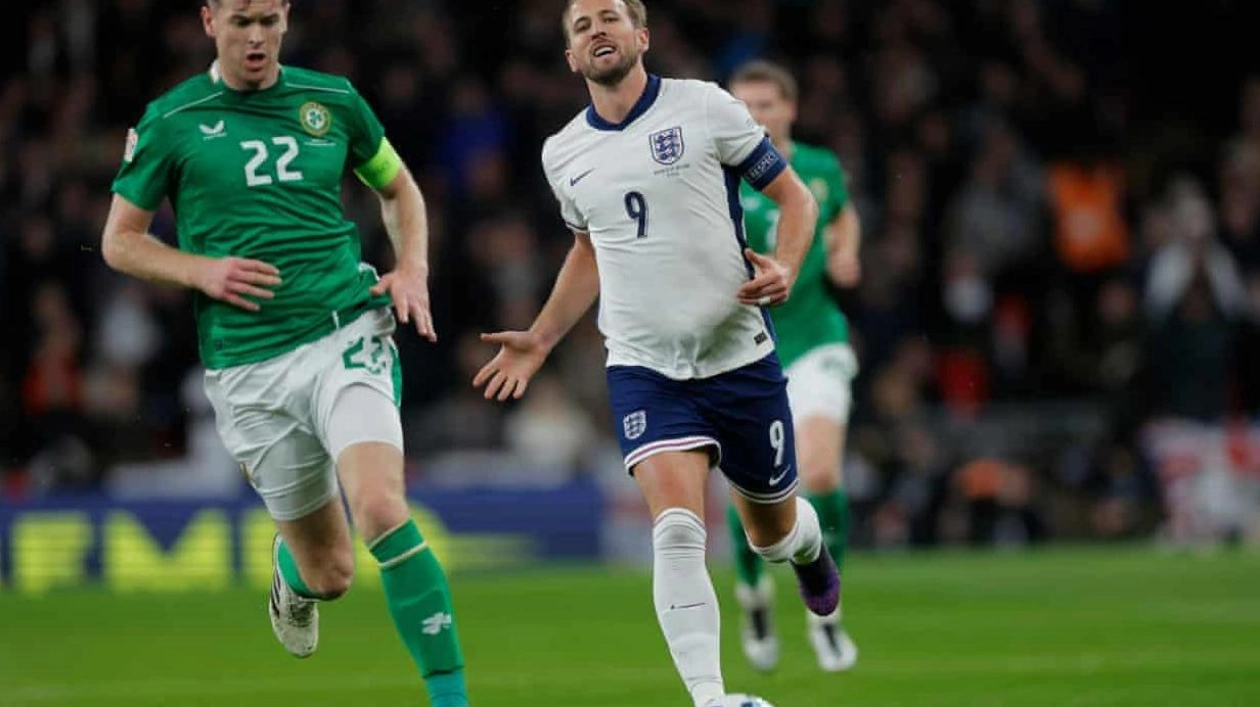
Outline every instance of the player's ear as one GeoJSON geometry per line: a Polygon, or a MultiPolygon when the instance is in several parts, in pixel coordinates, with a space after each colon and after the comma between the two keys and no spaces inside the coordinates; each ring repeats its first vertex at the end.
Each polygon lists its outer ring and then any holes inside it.
{"type": "Polygon", "coordinates": [[[573,54],[570,49],[566,48],[565,53],[565,57],[571,72],[576,74],[580,71],[573,54]]]}
{"type": "Polygon", "coordinates": [[[645,52],[649,49],[650,41],[650,31],[645,27],[636,30],[636,40],[639,46],[640,52],[645,52]]]}
{"type": "Polygon", "coordinates": [[[288,21],[291,4],[288,0],[284,0],[281,4],[281,14],[279,31],[282,35],[287,32],[288,21]]]}
{"type": "Polygon", "coordinates": [[[203,28],[206,35],[211,38],[215,38],[216,36],[213,20],[214,18],[212,8],[207,4],[203,4],[200,8],[200,13],[203,24],[203,28]]]}

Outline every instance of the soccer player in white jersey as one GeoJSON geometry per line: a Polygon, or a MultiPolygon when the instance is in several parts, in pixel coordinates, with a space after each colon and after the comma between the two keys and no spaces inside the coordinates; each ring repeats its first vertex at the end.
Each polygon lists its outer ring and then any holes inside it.
{"type": "Polygon", "coordinates": [[[703,707],[726,693],[720,668],[718,603],[705,563],[704,498],[708,471],[719,467],[729,481],[752,547],[766,560],[793,564],[807,608],[819,616],[832,613],[839,603],[840,577],[823,541],[814,508],[796,497],[797,473],[785,377],[776,355],[772,328],[763,308],[785,302],[817,224],[817,203],[742,104],[714,84],[649,76],[641,59],[650,41],[641,0],[568,0],[562,18],[570,68],[585,78],[592,104],[544,144],[541,161],[575,241],[546,305],[528,331],[489,333],[482,338],[502,348],[472,381],[491,399],[519,398],[553,347],[599,297],[599,322],[607,343],[610,396],[626,467],[638,483],[654,520],[654,601],[660,625],[676,666],[696,706],[703,707]],[[778,248],[773,255],[757,255],[744,244],[738,187],[741,177],[766,194],[780,207],[778,248]]]}

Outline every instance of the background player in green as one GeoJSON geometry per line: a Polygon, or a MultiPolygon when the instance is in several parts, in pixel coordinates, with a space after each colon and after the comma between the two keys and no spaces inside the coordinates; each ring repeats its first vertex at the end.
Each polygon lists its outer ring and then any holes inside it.
{"type": "Polygon", "coordinates": [[[219,433],[266,504],[278,528],[269,612],[276,635],[288,651],[302,658],[314,652],[318,638],[317,600],[332,600],[348,590],[354,570],[353,545],[339,490],[343,485],[355,526],[380,564],[389,611],[437,707],[467,707],[463,663],[446,576],[413,520],[404,494],[401,421],[397,407],[401,379],[393,335],[396,319],[436,341],[429,310],[426,213],[422,195],[370,108],[346,79],[279,64],[279,52],[290,14],[288,0],[208,0],[200,11],[205,33],[215,41],[218,57],[208,72],[188,80],[152,102],[128,140],[103,238],[103,254],[110,267],[143,279],[192,288],[208,397],[214,405],[219,433]],[[384,223],[396,252],[397,268],[381,278],[360,260],[360,234],[340,208],[340,186],[347,165],[380,196],[384,223]],[[168,198],[177,216],[178,249],[148,235],[154,212],[168,198]]]}
{"type": "MultiPolygon", "coordinates": [[[[759,60],[740,67],[729,81],[732,94],[746,103],[753,117],[766,128],[774,144],[814,194],[820,208],[819,226],[787,303],[769,310],[776,330],[776,347],[787,377],[800,470],[807,497],[817,511],[829,549],[838,566],[843,568],[849,525],[848,501],[841,485],[841,462],[851,399],[851,381],[857,372],[857,360],[850,346],[846,319],[828,292],[827,278],[846,288],[856,285],[860,276],[858,254],[860,235],[858,216],[848,194],[838,159],[828,150],[791,140],[791,128],[796,116],[797,84],[789,72],[774,64],[759,60]]],[[[772,584],[764,574],[763,561],[750,547],[737,513],[729,512],[738,578],[736,593],[744,614],[742,641],[745,654],[755,667],[767,671],[777,666],[779,647],[772,616],[772,584]]],[[[857,648],[841,626],[839,608],[833,616],[822,618],[807,613],[810,640],[822,669],[834,672],[851,668],[857,659],[857,648]]],[[[743,186],[741,196],[749,245],[758,252],[774,252],[777,206],[755,190],[743,186]]]]}

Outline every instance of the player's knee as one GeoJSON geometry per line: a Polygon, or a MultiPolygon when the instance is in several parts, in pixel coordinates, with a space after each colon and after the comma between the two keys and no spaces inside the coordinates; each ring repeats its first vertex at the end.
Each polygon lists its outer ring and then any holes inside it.
{"type": "Polygon", "coordinates": [[[335,599],[347,593],[351,586],[355,570],[354,559],[352,549],[330,553],[314,567],[310,569],[309,574],[304,570],[304,579],[312,591],[327,600],[335,599]]]}
{"type": "Polygon", "coordinates": [[[841,472],[839,461],[823,458],[811,458],[802,456],[800,463],[801,481],[808,492],[818,494],[829,493],[839,488],[841,472]]]}
{"type": "Polygon", "coordinates": [[[656,552],[699,551],[703,553],[706,545],[707,534],[703,521],[692,511],[682,508],[669,508],[658,515],[653,525],[653,544],[656,552]]]}
{"type": "Polygon", "coordinates": [[[411,514],[404,496],[392,490],[381,489],[366,492],[358,499],[353,510],[356,524],[362,536],[366,538],[374,538],[379,537],[407,521],[411,514]]]}
{"type": "Polygon", "coordinates": [[[776,563],[790,561],[800,553],[802,544],[819,535],[819,524],[816,512],[808,502],[798,497],[793,499],[795,510],[795,519],[789,523],[784,519],[779,526],[767,533],[767,528],[758,529],[764,533],[761,537],[755,537],[750,531],[749,536],[751,548],[768,562],[776,563]]]}

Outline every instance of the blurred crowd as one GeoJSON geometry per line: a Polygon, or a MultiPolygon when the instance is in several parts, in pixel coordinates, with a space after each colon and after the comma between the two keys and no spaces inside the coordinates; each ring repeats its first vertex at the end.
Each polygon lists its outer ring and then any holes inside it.
{"type": "MultiPolygon", "coordinates": [[[[1115,0],[682,0],[649,2],[650,71],[721,81],[740,63],[760,56],[784,62],[803,86],[797,137],[832,148],[842,159],[863,225],[863,280],[858,288],[834,293],[850,317],[861,362],[848,465],[865,540],[885,544],[1036,541],[1063,525],[1082,534],[1121,536],[1148,531],[1161,515],[1158,479],[1136,449],[1145,422],[1166,417],[1215,424],[1248,417],[1260,406],[1260,379],[1244,365],[1260,351],[1260,76],[1230,83],[1228,132],[1191,140],[1134,126],[1131,76],[1142,71],[1126,48],[1126,19],[1115,0]],[[1134,135],[1197,151],[1194,160],[1161,159],[1134,135]],[[1057,512],[1047,497],[1079,500],[1057,512]]],[[[505,408],[484,403],[468,382],[492,351],[477,339],[478,332],[529,326],[571,241],[538,167],[540,143],[585,104],[585,90],[563,62],[558,0],[470,3],[435,0],[294,0],[284,61],[350,77],[374,107],[427,195],[433,234],[432,300],[440,341],[435,347],[403,333],[405,428],[417,476],[477,467],[489,480],[517,465],[575,475],[607,458],[612,433],[604,396],[602,344],[591,317],[575,329],[523,401],[505,408]]],[[[196,425],[204,424],[189,295],[123,278],[104,267],[97,245],[126,131],[156,95],[209,65],[213,48],[197,20],[195,0],[60,0],[21,10],[0,83],[0,464],[9,495],[96,487],[116,467],[189,458],[196,425]]],[[[391,258],[372,193],[347,181],[345,206],[363,230],[368,258],[387,267],[391,258]]],[[[164,210],[153,230],[169,240],[174,219],[164,210]]]]}

